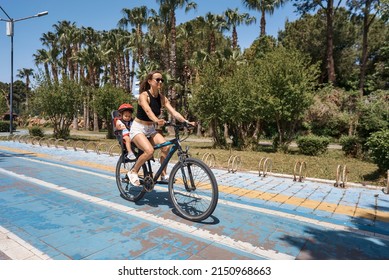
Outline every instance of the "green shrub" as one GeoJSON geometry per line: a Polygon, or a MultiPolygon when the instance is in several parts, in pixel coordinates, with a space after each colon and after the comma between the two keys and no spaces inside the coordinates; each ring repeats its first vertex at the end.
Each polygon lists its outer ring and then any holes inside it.
{"type": "Polygon", "coordinates": [[[42,129],[43,128],[41,128],[37,126],[32,126],[34,127],[29,128],[29,134],[32,136],[44,137],[44,133],[42,129]]]}
{"type": "MultiPolygon", "coordinates": [[[[10,131],[9,127],[10,129],[10,122],[8,121],[0,121],[0,132],[8,132],[10,131]]],[[[16,125],[14,121],[13,123],[13,130],[15,131],[17,126],[16,125]]]]}
{"type": "Polygon", "coordinates": [[[385,171],[385,170],[389,170],[389,129],[384,130],[373,133],[368,139],[366,143],[369,149],[370,154],[374,162],[378,165],[379,169],[385,171]]]}
{"type": "Polygon", "coordinates": [[[351,156],[356,158],[361,154],[362,150],[362,145],[361,140],[359,137],[355,136],[342,136],[340,139],[340,143],[342,146],[342,152],[343,150],[346,156],[351,156]]]}
{"type": "Polygon", "coordinates": [[[310,135],[306,136],[302,136],[297,139],[297,143],[300,153],[306,155],[315,156],[326,152],[328,148],[328,146],[330,142],[329,138],[320,136],[313,135],[310,135]]]}

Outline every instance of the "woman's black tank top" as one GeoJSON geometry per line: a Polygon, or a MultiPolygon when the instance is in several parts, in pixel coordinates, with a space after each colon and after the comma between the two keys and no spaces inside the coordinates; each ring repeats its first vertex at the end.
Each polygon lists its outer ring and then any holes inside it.
{"type": "MultiPolygon", "coordinates": [[[[153,97],[149,91],[148,89],[147,92],[150,98],[150,102],[149,104],[152,111],[157,118],[161,113],[161,100],[160,95],[159,93],[157,97],[153,97]]],[[[150,121],[152,122],[142,107],[143,106],[138,106],[137,111],[136,117],[141,120],[144,121],[150,121]]]]}

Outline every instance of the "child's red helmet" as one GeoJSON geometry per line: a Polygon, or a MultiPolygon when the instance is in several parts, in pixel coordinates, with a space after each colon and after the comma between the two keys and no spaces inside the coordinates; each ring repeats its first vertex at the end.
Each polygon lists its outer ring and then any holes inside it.
{"type": "Polygon", "coordinates": [[[119,112],[121,113],[126,110],[128,110],[132,112],[133,112],[134,109],[132,105],[127,103],[123,103],[125,104],[120,105],[118,109],[119,112]]]}

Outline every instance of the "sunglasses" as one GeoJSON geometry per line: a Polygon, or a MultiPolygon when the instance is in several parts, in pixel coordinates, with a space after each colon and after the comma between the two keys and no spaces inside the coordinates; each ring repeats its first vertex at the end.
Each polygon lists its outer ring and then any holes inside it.
{"type": "Polygon", "coordinates": [[[157,83],[164,83],[164,79],[162,78],[158,78],[154,79],[157,83]]]}

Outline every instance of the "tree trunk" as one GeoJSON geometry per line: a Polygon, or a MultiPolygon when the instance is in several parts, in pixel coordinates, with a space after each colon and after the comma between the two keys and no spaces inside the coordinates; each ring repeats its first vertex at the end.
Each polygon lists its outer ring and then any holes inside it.
{"type": "Polygon", "coordinates": [[[327,12],[326,17],[327,15],[327,35],[326,33],[327,41],[327,51],[326,49],[327,57],[327,66],[328,82],[329,82],[335,85],[336,79],[334,63],[333,52],[333,27],[334,13],[333,0],[328,0],[327,12]]]}
{"type": "Polygon", "coordinates": [[[265,15],[266,13],[263,6],[261,12],[260,29],[260,37],[265,36],[266,34],[266,22],[265,15]]]}
{"type": "Polygon", "coordinates": [[[364,94],[364,90],[366,78],[366,72],[368,56],[368,35],[371,22],[375,19],[375,15],[373,16],[371,20],[369,20],[369,16],[372,2],[371,0],[367,0],[365,3],[365,7],[363,10],[364,17],[363,20],[363,32],[362,53],[361,61],[360,74],[360,85],[359,83],[360,97],[362,98],[364,94]]]}

